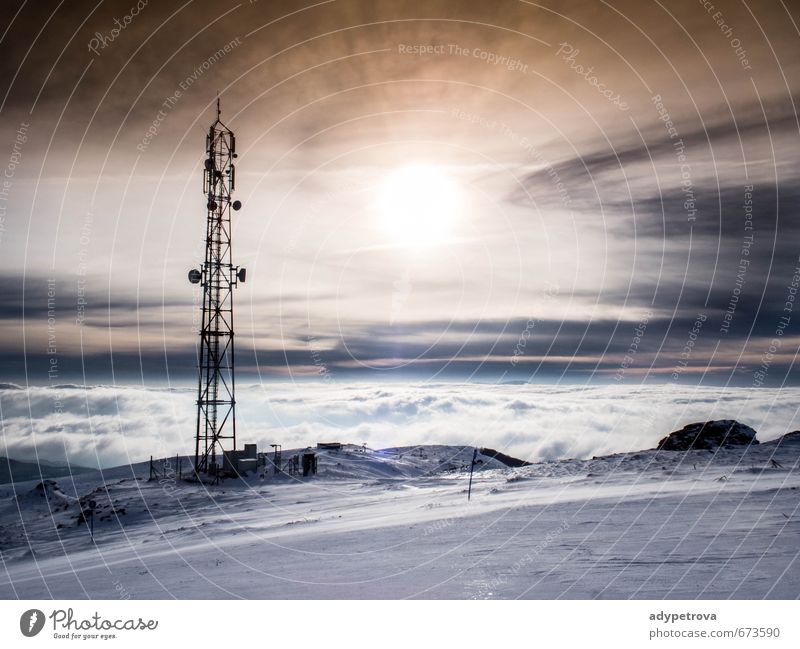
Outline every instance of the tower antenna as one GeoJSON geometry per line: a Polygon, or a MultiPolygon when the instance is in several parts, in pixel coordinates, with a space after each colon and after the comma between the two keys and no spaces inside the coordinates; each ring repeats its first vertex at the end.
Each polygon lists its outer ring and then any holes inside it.
{"type": "Polygon", "coordinates": [[[201,285],[203,298],[198,359],[198,378],[195,466],[195,473],[218,474],[217,454],[236,449],[234,324],[233,326],[233,289],[245,281],[246,270],[232,264],[231,209],[238,211],[242,202],[230,200],[235,187],[235,135],[221,122],[220,100],[217,96],[217,120],[209,129],[206,139],[206,157],[204,165],[203,186],[207,209],[205,258],[200,269],[194,269],[189,272],[189,282],[201,285]]]}

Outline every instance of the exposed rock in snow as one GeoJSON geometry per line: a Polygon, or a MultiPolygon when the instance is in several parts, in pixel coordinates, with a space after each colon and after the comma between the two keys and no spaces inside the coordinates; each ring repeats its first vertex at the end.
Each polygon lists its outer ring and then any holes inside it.
{"type": "Polygon", "coordinates": [[[53,480],[47,479],[37,483],[30,491],[19,493],[15,499],[22,505],[29,506],[36,506],[45,508],[49,511],[55,508],[62,508],[74,503],[77,499],[64,493],[58,483],[53,480]]]}
{"type": "Polygon", "coordinates": [[[530,462],[513,457],[500,452],[494,449],[484,447],[479,449],[480,454],[496,459],[506,466],[514,468],[517,467],[522,467],[531,465],[530,462]]]}
{"type": "Polygon", "coordinates": [[[785,434],[776,441],[777,444],[800,443],[800,430],[796,430],[785,434]]]}
{"type": "Polygon", "coordinates": [[[734,420],[714,420],[716,421],[700,422],[687,425],[682,429],[671,433],[666,437],[660,440],[657,447],[658,450],[684,451],[691,450],[710,450],[735,446],[745,446],[759,443],[756,437],[756,432],[753,428],[734,420]]]}

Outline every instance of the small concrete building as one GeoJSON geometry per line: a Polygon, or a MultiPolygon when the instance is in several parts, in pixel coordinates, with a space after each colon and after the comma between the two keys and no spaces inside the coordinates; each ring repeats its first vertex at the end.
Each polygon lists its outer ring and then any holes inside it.
{"type": "Polygon", "coordinates": [[[257,444],[245,444],[243,449],[232,450],[224,452],[223,461],[223,472],[241,474],[256,470],[258,463],[257,444]]]}

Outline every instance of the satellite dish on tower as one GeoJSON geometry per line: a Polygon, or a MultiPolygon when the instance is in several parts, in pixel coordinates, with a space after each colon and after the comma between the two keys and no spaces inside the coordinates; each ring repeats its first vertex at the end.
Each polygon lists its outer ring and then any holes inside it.
{"type": "Polygon", "coordinates": [[[235,200],[232,204],[232,208],[236,211],[240,210],[242,206],[242,205],[241,201],[237,200],[235,200]]]}
{"type": "Polygon", "coordinates": [[[195,284],[200,283],[202,277],[200,271],[196,269],[189,270],[188,277],[190,283],[195,284]]]}

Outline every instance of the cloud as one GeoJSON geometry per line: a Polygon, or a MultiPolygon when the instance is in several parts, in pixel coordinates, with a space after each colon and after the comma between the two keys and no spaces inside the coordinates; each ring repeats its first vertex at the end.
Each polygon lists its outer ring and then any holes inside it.
{"type": "MultiPolygon", "coordinates": [[[[279,442],[285,449],[300,448],[322,441],[366,442],[372,448],[426,444],[489,446],[525,459],[540,460],[590,456],[651,448],[666,434],[696,420],[731,418],[755,427],[763,442],[800,427],[800,417],[795,406],[800,390],[747,389],[664,386],[627,388],[620,386],[597,387],[437,383],[425,384],[392,383],[379,388],[365,384],[275,383],[239,386],[237,427],[240,443],[257,442],[262,449],[279,442]]],[[[0,453],[17,459],[59,461],[67,459],[77,464],[104,467],[194,451],[194,391],[190,388],[158,389],[100,386],[89,388],[65,386],[56,388],[0,389],[4,443],[0,453]]]]}
{"type": "Polygon", "coordinates": [[[45,460],[62,461],[69,459],[72,463],[89,467],[108,466],[146,459],[151,454],[164,456],[193,435],[193,420],[191,416],[192,395],[188,392],[163,389],[116,388],[105,386],[85,387],[65,384],[51,387],[32,387],[20,389],[0,388],[0,412],[3,428],[3,443],[0,447],[0,454],[17,459],[34,460],[38,457],[45,460]]]}

